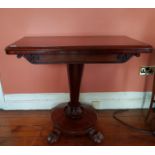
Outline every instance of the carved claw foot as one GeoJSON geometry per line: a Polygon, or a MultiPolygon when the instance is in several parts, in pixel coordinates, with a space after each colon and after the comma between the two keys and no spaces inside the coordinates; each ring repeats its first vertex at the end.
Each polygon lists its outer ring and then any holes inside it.
{"type": "Polygon", "coordinates": [[[55,129],[52,131],[53,132],[49,134],[48,139],[47,139],[49,144],[52,144],[58,141],[60,137],[61,132],[59,131],[61,130],[55,129]]]}
{"type": "Polygon", "coordinates": [[[88,135],[90,139],[94,141],[94,142],[99,144],[100,143],[103,141],[104,137],[102,133],[98,131],[95,130],[97,129],[92,128],[88,130],[88,135]]]}

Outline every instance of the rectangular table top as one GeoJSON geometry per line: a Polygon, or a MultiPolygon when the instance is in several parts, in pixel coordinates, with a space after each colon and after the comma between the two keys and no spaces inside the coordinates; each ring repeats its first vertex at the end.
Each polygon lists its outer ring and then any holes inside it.
{"type": "Polygon", "coordinates": [[[86,53],[90,54],[98,52],[102,54],[121,53],[137,53],[135,54],[142,53],[148,53],[152,51],[152,46],[150,45],[125,36],[36,36],[32,37],[24,37],[6,47],[6,53],[9,54],[25,55],[28,54],[59,54],[82,53],[86,53]]]}

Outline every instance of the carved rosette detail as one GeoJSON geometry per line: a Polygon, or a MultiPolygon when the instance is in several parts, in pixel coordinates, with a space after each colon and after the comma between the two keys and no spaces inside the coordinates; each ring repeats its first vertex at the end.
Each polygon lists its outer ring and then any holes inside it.
{"type": "MultiPolygon", "coordinates": [[[[34,64],[50,64],[56,61],[53,61],[53,57],[50,56],[52,55],[48,55],[32,54],[26,54],[24,55],[17,55],[18,58],[24,57],[26,59],[31,63],[34,64]]],[[[118,54],[112,54],[114,55],[114,59],[112,61],[110,57],[108,60],[106,60],[102,59],[104,60],[100,62],[105,63],[123,63],[127,61],[133,56],[136,56],[137,57],[141,54],[131,53],[122,53],[118,54]]],[[[63,57],[57,60],[60,61],[64,61],[64,62],[65,64],[65,60],[63,58],[63,57]]],[[[69,54],[68,57],[70,56],[71,61],[72,59],[72,58],[69,54]]],[[[87,62],[90,63],[92,62],[87,62]]]]}
{"type": "Polygon", "coordinates": [[[117,57],[118,62],[121,63],[128,61],[133,55],[134,54],[118,54],[117,57]]]}
{"type": "Polygon", "coordinates": [[[40,59],[40,55],[32,54],[28,55],[24,55],[25,58],[30,62],[35,64],[38,63],[39,59],[40,59]]]}
{"type": "Polygon", "coordinates": [[[82,116],[83,108],[81,106],[73,107],[72,107],[68,105],[69,106],[66,106],[64,110],[65,110],[66,117],[67,116],[71,118],[74,119],[80,118],[82,116]]]}

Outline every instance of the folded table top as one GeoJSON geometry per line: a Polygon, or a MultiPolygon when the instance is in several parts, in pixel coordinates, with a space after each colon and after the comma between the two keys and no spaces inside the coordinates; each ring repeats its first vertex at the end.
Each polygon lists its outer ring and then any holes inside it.
{"type": "Polygon", "coordinates": [[[103,54],[131,53],[137,54],[144,53],[150,53],[152,50],[152,46],[150,45],[125,36],[34,36],[32,37],[24,37],[6,47],[6,53],[9,54],[25,55],[30,54],[98,54],[96,53],[103,54]]]}

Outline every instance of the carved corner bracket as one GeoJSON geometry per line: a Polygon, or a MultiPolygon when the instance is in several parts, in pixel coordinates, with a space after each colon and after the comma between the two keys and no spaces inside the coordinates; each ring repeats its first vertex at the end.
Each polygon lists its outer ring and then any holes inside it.
{"type": "Polygon", "coordinates": [[[37,64],[40,59],[40,55],[32,54],[28,54],[30,55],[25,55],[22,57],[26,58],[26,61],[27,59],[30,63],[34,64],[37,64]]]}
{"type": "Polygon", "coordinates": [[[141,54],[136,54],[128,53],[126,54],[118,54],[117,57],[117,61],[118,63],[122,63],[127,62],[130,58],[134,56],[139,57],[140,55],[141,54]]]}

